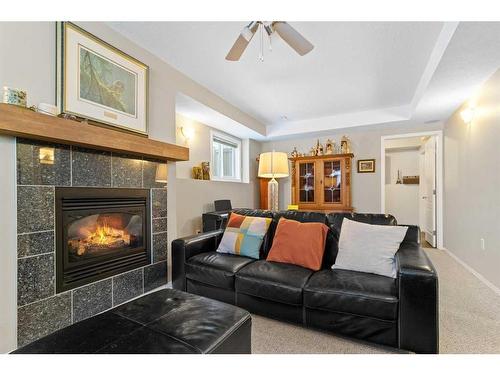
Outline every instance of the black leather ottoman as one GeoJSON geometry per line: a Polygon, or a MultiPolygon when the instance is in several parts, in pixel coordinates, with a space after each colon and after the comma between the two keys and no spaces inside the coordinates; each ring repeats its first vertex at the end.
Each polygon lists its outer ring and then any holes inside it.
{"type": "Polygon", "coordinates": [[[157,353],[194,354],[198,353],[243,354],[251,353],[251,315],[243,309],[214,300],[172,289],[163,289],[120,306],[109,311],[70,326],[51,334],[13,352],[30,354],[85,353],[121,353],[134,354],[157,353]]]}

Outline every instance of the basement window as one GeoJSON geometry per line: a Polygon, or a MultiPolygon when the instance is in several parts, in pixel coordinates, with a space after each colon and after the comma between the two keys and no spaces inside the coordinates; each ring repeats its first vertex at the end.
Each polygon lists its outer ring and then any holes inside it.
{"type": "Polygon", "coordinates": [[[229,181],[241,181],[241,140],[222,133],[211,131],[211,150],[212,154],[211,167],[212,180],[229,181]]]}

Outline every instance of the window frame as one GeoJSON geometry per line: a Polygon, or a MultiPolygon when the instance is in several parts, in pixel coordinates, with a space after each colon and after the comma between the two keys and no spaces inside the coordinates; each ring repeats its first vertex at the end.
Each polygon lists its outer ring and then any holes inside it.
{"type": "MultiPolygon", "coordinates": [[[[242,140],[224,133],[211,130],[210,133],[210,149],[211,171],[211,179],[215,181],[238,182],[242,182],[242,140]],[[235,145],[235,155],[234,159],[235,177],[215,176],[213,173],[215,164],[214,159],[213,145],[215,139],[219,139],[221,141],[235,145]]],[[[221,171],[223,171],[223,152],[221,152],[221,171]]]]}

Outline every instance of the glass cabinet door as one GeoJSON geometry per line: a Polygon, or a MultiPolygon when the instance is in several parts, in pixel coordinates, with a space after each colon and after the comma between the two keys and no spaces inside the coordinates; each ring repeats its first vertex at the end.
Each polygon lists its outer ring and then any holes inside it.
{"type": "Polygon", "coordinates": [[[314,162],[307,162],[303,163],[299,163],[299,203],[314,203],[315,199],[315,166],[314,162]]]}
{"type": "Polygon", "coordinates": [[[323,184],[323,199],[324,203],[341,203],[341,186],[342,188],[341,180],[342,176],[341,169],[341,160],[335,160],[331,161],[323,161],[323,175],[324,179],[323,184]]]}

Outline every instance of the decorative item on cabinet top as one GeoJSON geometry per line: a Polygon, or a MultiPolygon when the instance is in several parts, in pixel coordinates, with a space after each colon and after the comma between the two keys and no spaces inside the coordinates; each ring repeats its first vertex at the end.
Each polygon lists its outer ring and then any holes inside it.
{"type": "Polygon", "coordinates": [[[338,146],[335,141],[328,138],[324,147],[318,138],[315,146],[312,146],[307,153],[302,153],[298,151],[296,145],[290,153],[290,157],[292,158],[308,156],[313,156],[336,155],[340,155],[352,153],[351,146],[351,141],[347,136],[343,136],[338,146]]]}
{"type": "Polygon", "coordinates": [[[335,154],[335,142],[329,139],[328,139],[325,146],[325,155],[330,155],[335,154]]]}
{"type": "Polygon", "coordinates": [[[347,136],[343,135],[341,141],[341,153],[343,154],[347,154],[351,152],[351,144],[350,140],[347,136]]]}
{"type": "Polygon", "coordinates": [[[315,150],[315,156],[322,156],[324,153],[323,145],[320,142],[318,138],[315,150]]]}

